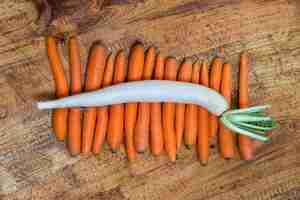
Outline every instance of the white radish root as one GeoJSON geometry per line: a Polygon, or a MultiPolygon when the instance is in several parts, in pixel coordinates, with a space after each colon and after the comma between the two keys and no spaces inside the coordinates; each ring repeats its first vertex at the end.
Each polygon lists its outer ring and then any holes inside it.
{"type": "Polygon", "coordinates": [[[229,106],[227,102],[222,95],[207,87],[197,84],[176,81],[160,80],[147,80],[143,81],[135,81],[117,84],[106,88],[91,92],[84,93],[55,100],[42,102],[38,102],[37,107],[40,109],[48,109],[70,107],[79,107],[102,106],[132,102],[171,102],[191,104],[195,104],[204,107],[209,111],[219,116],[227,110],[229,106]]]}

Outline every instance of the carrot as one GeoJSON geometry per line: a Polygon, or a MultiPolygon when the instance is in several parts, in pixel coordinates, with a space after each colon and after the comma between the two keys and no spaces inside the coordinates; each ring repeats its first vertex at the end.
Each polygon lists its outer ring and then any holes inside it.
{"type": "MultiPolygon", "coordinates": [[[[239,108],[244,108],[249,106],[248,82],[248,73],[249,69],[248,62],[248,57],[246,53],[242,53],[240,57],[239,77],[239,97],[238,102],[239,108]]],[[[253,144],[252,139],[244,135],[239,135],[238,138],[239,147],[241,158],[245,160],[251,160],[253,157],[253,144]]]]}
{"type": "MultiPolygon", "coordinates": [[[[222,69],[223,61],[221,58],[218,57],[213,60],[212,67],[210,74],[210,88],[211,88],[219,92],[220,90],[222,73],[222,69]]],[[[210,135],[215,137],[216,135],[217,137],[218,127],[218,119],[216,115],[210,114],[210,135]]]]}
{"type": "MultiPolygon", "coordinates": [[[[234,138],[233,133],[222,124],[220,124],[219,138],[220,148],[221,155],[225,158],[232,158],[234,155],[234,138]]],[[[230,64],[225,63],[223,67],[222,78],[221,89],[221,93],[225,98],[228,102],[230,106],[231,103],[231,68],[230,64]]]]}
{"type": "MultiPolygon", "coordinates": [[[[149,138],[150,120],[150,104],[148,103],[139,103],[138,108],[138,115],[135,128],[134,139],[136,151],[140,153],[144,152],[148,146],[149,142],[149,138]]],[[[143,72],[143,78],[144,80],[148,80],[152,78],[153,71],[154,67],[155,57],[155,52],[153,47],[150,47],[147,52],[146,54],[143,72]]]]}
{"type": "MultiPolygon", "coordinates": [[[[68,86],[64,72],[63,67],[57,48],[56,40],[52,36],[48,36],[47,39],[47,52],[53,77],[55,84],[55,95],[59,98],[64,97],[68,95],[68,86]]],[[[52,113],[52,123],[53,131],[58,141],[59,140],[64,140],[66,135],[67,129],[67,125],[68,109],[62,108],[58,108],[60,109],[54,109],[52,113]]]]}
{"type": "MultiPolygon", "coordinates": [[[[134,141],[134,130],[136,122],[137,113],[138,105],[137,103],[127,103],[125,106],[125,129],[126,143],[127,155],[129,160],[133,160],[135,158],[136,150],[135,152],[134,141]]],[[[141,43],[137,43],[132,47],[129,59],[128,70],[128,80],[131,81],[142,80],[144,61],[144,49],[142,44],[141,43]]]]}
{"type": "MultiPolygon", "coordinates": [[[[176,105],[175,103],[163,103],[163,128],[165,145],[165,149],[171,161],[175,161],[176,159],[176,135],[174,123],[175,123],[176,105]]],[[[177,63],[175,58],[167,58],[165,65],[165,79],[168,80],[176,80],[178,67],[177,68],[177,63]]]]}
{"type": "MultiPolygon", "coordinates": [[[[95,44],[94,44],[90,52],[89,58],[88,60],[86,76],[85,85],[85,91],[89,91],[94,90],[100,88],[102,83],[107,55],[106,49],[101,44],[97,43],[95,44]]],[[[83,116],[83,120],[82,141],[82,151],[83,153],[87,153],[91,152],[92,147],[93,143],[94,132],[96,123],[97,109],[96,107],[90,107],[85,109],[83,116]]]]}
{"type": "MultiPolygon", "coordinates": [[[[209,115],[208,110],[202,107],[199,107],[198,122],[198,142],[197,147],[198,157],[202,165],[206,165],[208,161],[209,153],[209,115]]],[[[209,84],[209,77],[208,68],[206,63],[202,63],[200,82],[203,85],[208,86],[209,84]]]]}
{"type": "MultiPolygon", "coordinates": [[[[71,92],[72,94],[76,94],[80,93],[82,89],[81,76],[81,69],[80,52],[78,42],[76,37],[71,37],[69,40],[69,62],[70,68],[71,92]]],[[[77,155],[80,153],[81,149],[81,113],[80,108],[72,108],[69,110],[68,123],[68,148],[71,155],[77,155]]]]}
{"type": "MultiPolygon", "coordinates": [[[[185,145],[189,148],[191,148],[191,146],[196,144],[197,137],[198,123],[198,106],[193,104],[188,104],[186,107],[185,118],[184,133],[185,145]]],[[[201,70],[199,63],[195,62],[193,66],[192,77],[192,83],[194,83],[199,84],[200,76],[200,68],[201,70]]]]}
{"type": "MultiPolygon", "coordinates": [[[[163,148],[163,139],[162,118],[162,113],[161,103],[151,103],[150,110],[151,117],[149,118],[151,119],[150,126],[150,139],[151,151],[154,155],[158,155],[162,152],[163,148]]],[[[162,80],[164,75],[164,58],[159,52],[156,57],[156,60],[154,72],[154,79],[158,80],[162,80]]]]}
{"type": "MultiPolygon", "coordinates": [[[[108,114],[108,106],[104,106],[102,107],[98,107],[97,110],[96,124],[94,140],[93,147],[93,153],[96,154],[100,153],[102,146],[104,142],[107,130],[109,117],[108,114]]],[[[110,54],[107,59],[106,64],[102,85],[104,87],[111,85],[113,79],[114,65],[113,55],[111,54],[110,54]]]]}
{"type": "MultiPolygon", "coordinates": [[[[111,148],[114,153],[120,146],[122,142],[124,135],[124,104],[118,104],[116,105],[112,105],[110,108],[109,115],[109,119],[107,137],[107,141],[111,148]]],[[[120,50],[117,54],[115,61],[115,70],[114,72],[113,83],[119,83],[124,82],[127,74],[126,73],[126,57],[124,51],[120,50]]]]}
{"type": "MultiPolygon", "coordinates": [[[[175,124],[175,127],[177,148],[178,149],[179,149],[181,145],[184,131],[185,115],[186,109],[186,105],[182,103],[177,103],[179,104],[176,104],[175,124]]],[[[182,64],[181,65],[178,74],[178,81],[181,81],[190,82],[192,77],[192,73],[193,67],[192,69],[192,64],[191,60],[187,59],[186,58],[182,64]]]]}

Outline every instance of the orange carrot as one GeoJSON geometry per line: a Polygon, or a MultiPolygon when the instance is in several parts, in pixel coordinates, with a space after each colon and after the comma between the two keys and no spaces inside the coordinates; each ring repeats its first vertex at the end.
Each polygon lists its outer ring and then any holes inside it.
{"type": "MultiPolygon", "coordinates": [[[[88,61],[87,68],[85,84],[85,91],[89,91],[97,89],[99,89],[101,86],[104,74],[105,66],[107,55],[106,49],[101,44],[97,43],[95,44],[94,44],[91,50],[88,61]]],[[[92,147],[93,143],[94,132],[96,123],[97,109],[96,107],[89,107],[91,108],[86,108],[83,115],[83,119],[82,142],[82,151],[83,153],[87,153],[91,152],[92,147]]]]}
{"type": "MultiPolygon", "coordinates": [[[[119,104],[117,105],[113,105],[110,107],[109,118],[109,122],[107,136],[107,141],[111,148],[113,152],[116,152],[122,143],[124,135],[124,104],[119,104]]],[[[126,64],[126,57],[125,53],[121,49],[118,53],[115,60],[115,69],[114,74],[113,83],[117,84],[125,81],[127,73],[126,64]]]]}
{"type": "MultiPolygon", "coordinates": [[[[129,160],[133,160],[135,158],[136,150],[135,152],[134,141],[134,132],[136,121],[138,104],[136,103],[127,103],[125,106],[125,131],[126,141],[127,155],[129,160]]],[[[142,44],[141,43],[137,43],[132,47],[129,59],[128,70],[128,80],[131,81],[142,80],[144,61],[144,49],[142,44]]]]}
{"type": "MultiPolygon", "coordinates": [[[[193,104],[188,104],[186,107],[185,118],[184,133],[185,145],[189,148],[191,148],[191,146],[196,144],[197,137],[198,123],[198,106],[193,104]]],[[[195,62],[193,66],[192,77],[192,83],[194,83],[199,84],[200,76],[200,68],[201,70],[199,63],[195,62]]]]}
{"type": "MultiPolygon", "coordinates": [[[[177,149],[179,149],[181,145],[184,131],[185,117],[186,108],[186,104],[181,103],[177,103],[176,106],[175,123],[176,141],[177,145],[177,149]]],[[[178,81],[181,81],[190,82],[192,77],[192,71],[193,69],[191,60],[187,59],[186,58],[182,64],[181,65],[178,74],[178,81]]]]}
{"type": "MultiPolygon", "coordinates": [[[[149,144],[149,139],[150,119],[150,104],[148,103],[139,103],[138,108],[138,115],[136,123],[134,137],[135,147],[137,152],[141,153],[145,151],[149,144]]],[[[154,67],[155,57],[155,51],[153,47],[150,47],[147,51],[145,59],[143,75],[143,80],[148,80],[152,78],[153,71],[154,67]]]]}
{"type": "MultiPolygon", "coordinates": [[[[104,142],[107,130],[109,117],[108,114],[108,106],[104,106],[102,107],[98,107],[97,110],[97,117],[94,140],[93,147],[93,153],[96,154],[100,153],[102,146],[104,142]]],[[[113,79],[114,65],[113,55],[111,53],[108,58],[107,58],[105,70],[103,78],[102,86],[105,87],[111,85],[113,79]]]]}
{"type": "MultiPolygon", "coordinates": [[[[163,148],[163,139],[162,118],[162,113],[161,103],[151,103],[150,111],[151,115],[150,120],[151,118],[150,127],[150,139],[151,151],[154,155],[158,155],[162,152],[163,148]]],[[[158,80],[162,80],[164,76],[164,57],[159,53],[158,52],[156,59],[154,75],[154,79],[158,80]]]]}
{"type": "MultiPolygon", "coordinates": [[[[210,74],[210,88],[211,88],[219,92],[220,90],[222,73],[222,69],[223,61],[221,58],[218,57],[213,60],[212,67],[210,74]]],[[[216,135],[217,137],[218,127],[218,117],[212,114],[210,114],[210,135],[215,137],[216,135]]]]}
{"type": "MultiPolygon", "coordinates": [[[[235,145],[234,137],[233,133],[222,124],[220,124],[219,138],[220,148],[221,155],[226,159],[231,158],[234,156],[234,143],[235,145]]],[[[221,89],[221,93],[225,98],[228,102],[230,106],[231,102],[231,68],[230,64],[225,63],[223,67],[222,78],[221,89]]]]}
{"type": "MultiPolygon", "coordinates": [[[[76,37],[71,37],[69,40],[69,58],[70,72],[71,88],[71,92],[72,94],[76,94],[80,93],[82,88],[81,77],[81,70],[80,51],[78,43],[76,37]]],[[[81,113],[80,108],[72,108],[69,110],[68,127],[68,148],[71,155],[77,155],[80,153],[81,149],[81,113]]]]}
{"type": "MultiPolygon", "coordinates": [[[[198,142],[197,147],[198,157],[202,165],[206,165],[208,161],[209,153],[209,115],[208,110],[202,107],[199,107],[199,112],[198,117],[199,115],[198,122],[198,142]]],[[[200,82],[202,85],[209,86],[209,77],[208,68],[206,63],[202,63],[200,82]]]]}
{"type": "MultiPolygon", "coordinates": [[[[239,98],[238,100],[239,108],[244,108],[249,106],[248,82],[248,73],[249,69],[248,62],[248,57],[246,53],[242,53],[240,59],[239,78],[239,98]]],[[[253,148],[252,139],[244,135],[239,135],[238,138],[239,147],[241,158],[245,160],[251,160],[253,157],[253,148]]]]}
{"type": "MultiPolygon", "coordinates": [[[[176,104],[174,103],[170,103],[166,102],[168,103],[163,103],[163,129],[165,145],[165,149],[171,161],[175,161],[176,159],[176,136],[175,127],[174,122],[175,124],[176,104]]],[[[165,80],[176,80],[178,67],[177,63],[175,58],[168,58],[166,59],[165,68],[165,80]]]]}
{"type": "MultiPolygon", "coordinates": [[[[48,36],[47,39],[47,52],[53,77],[55,84],[55,95],[59,98],[64,97],[68,95],[68,86],[64,72],[63,67],[57,48],[56,40],[52,36],[48,36]]],[[[68,109],[64,108],[59,108],[61,109],[54,109],[52,113],[52,123],[53,131],[58,141],[59,140],[64,140],[66,135],[67,129],[68,109]]]]}

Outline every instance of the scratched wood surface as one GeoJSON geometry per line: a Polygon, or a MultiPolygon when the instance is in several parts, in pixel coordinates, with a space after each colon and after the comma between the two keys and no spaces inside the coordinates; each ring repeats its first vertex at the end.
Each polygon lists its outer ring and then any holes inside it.
{"type": "MultiPolygon", "coordinates": [[[[300,2],[296,0],[198,0],[163,0],[129,1],[124,4],[112,4],[103,9],[104,15],[87,31],[81,30],[79,37],[81,47],[82,61],[84,65],[90,44],[96,40],[102,40],[114,52],[121,48],[127,48],[136,40],[142,41],[146,46],[153,45],[164,54],[175,56],[180,60],[184,57],[209,60],[216,54],[216,48],[225,47],[225,60],[233,65],[234,86],[236,94],[236,78],[238,65],[238,56],[241,51],[248,51],[253,59],[250,75],[251,98],[254,104],[268,103],[272,105],[271,114],[278,119],[280,126],[274,133],[272,141],[257,150],[255,160],[247,163],[240,160],[238,156],[234,160],[226,161],[219,157],[216,146],[212,146],[208,167],[202,167],[196,159],[195,153],[182,148],[179,153],[179,159],[174,163],[169,162],[166,156],[153,157],[148,154],[141,155],[135,163],[128,164],[123,150],[115,155],[106,150],[98,157],[90,156],[70,157],[66,151],[63,143],[58,142],[52,137],[49,112],[37,110],[34,105],[37,100],[53,98],[53,84],[45,51],[45,43],[43,34],[37,34],[39,14],[33,1],[19,1],[2,0],[0,6],[0,199],[54,199],[130,199],[134,200],[147,199],[211,199],[215,200],[220,199],[300,199],[300,21],[300,2]]],[[[65,66],[68,72],[66,46],[61,42],[60,49],[65,66]]]]}

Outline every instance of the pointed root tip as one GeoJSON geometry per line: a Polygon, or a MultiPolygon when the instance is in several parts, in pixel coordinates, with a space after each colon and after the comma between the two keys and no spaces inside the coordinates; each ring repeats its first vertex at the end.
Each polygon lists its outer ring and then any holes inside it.
{"type": "Polygon", "coordinates": [[[170,158],[171,162],[175,162],[177,159],[177,154],[173,155],[169,155],[169,160],[170,158]]]}
{"type": "Polygon", "coordinates": [[[95,155],[99,155],[100,154],[100,150],[93,150],[93,154],[95,155]]]}
{"type": "Polygon", "coordinates": [[[135,161],[135,157],[127,157],[127,158],[129,162],[129,163],[133,163],[135,161]]]}
{"type": "Polygon", "coordinates": [[[111,150],[113,154],[116,154],[118,152],[117,149],[113,149],[111,150]]]}
{"type": "Polygon", "coordinates": [[[38,102],[34,105],[40,110],[44,109],[44,106],[43,102],[38,102]]]}
{"type": "Polygon", "coordinates": [[[141,47],[143,47],[143,43],[141,41],[137,40],[137,42],[136,40],[132,46],[132,48],[141,47]]]}
{"type": "Polygon", "coordinates": [[[93,48],[100,47],[101,49],[101,47],[105,49],[107,49],[107,47],[102,40],[98,40],[94,42],[93,42],[92,46],[93,48]]]}
{"type": "Polygon", "coordinates": [[[140,154],[144,154],[145,152],[145,150],[137,150],[137,153],[140,154]]]}
{"type": "Polygon", "coordinates": [[[158,151],[151,151],[151,153],[155,156],[159,156],[160,155],[162,151],[160,150],[158,151]]]}
{"type": "Polygon", "coordinates": [[[85,156],[88,155],[92,154],[91,153],[91,151],[87,150],[82,150],[81,154],[85,156]]]}
{"type": "Polygon", "coordinates": [[[244,159],[241,159],[247,163],[251,162],[252,160],[253,162],[253,158],[243,158],[244,159]]]}
{"type": "Polygon", "coordinates": [[[207,163],[209,163],[205,160],[201,160],[200,163],[202,166],[207,166],[207,163]]]}
{"type": "MultiPolygon", "coordinates": [[[[38,107],[36,108],[40,110],[53,109],[53,107],[52,103],[45,101],[41,101],[33,104],[35,105],[33,106],[38,107]]],[[[55,109],[55,104],[54,107],[55,109]]]]}
{"type": "Polygon", "coordinates": [[[253,154],[252,153],[250,154],[246,154],[248,155],[244,154],[244,156],[242,153],[241,158],[241,159],[245,161],[252,161],[253,159],[253,154]]]}
{"type": "Polygon", "coordinates": [[[76,157],[80,155],[80,152],[78,151],[74,152],[70,152],[69,150],[69,155],[72,157],[76,157]]]}

